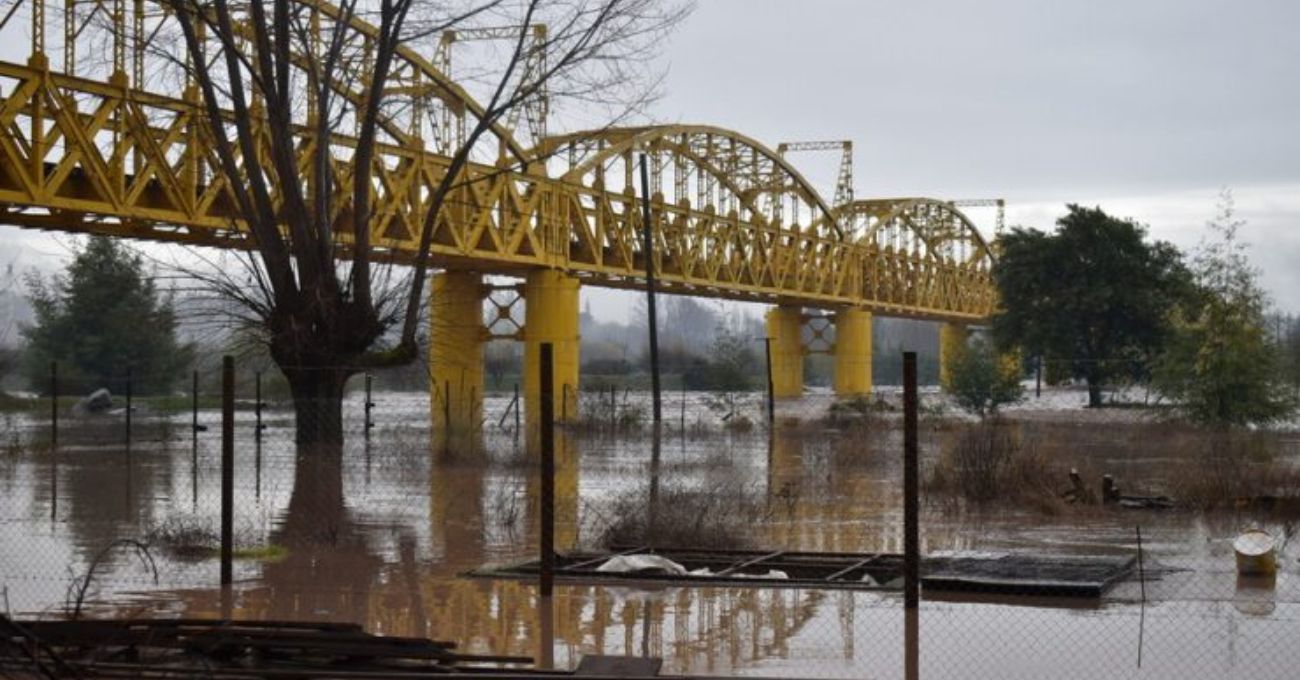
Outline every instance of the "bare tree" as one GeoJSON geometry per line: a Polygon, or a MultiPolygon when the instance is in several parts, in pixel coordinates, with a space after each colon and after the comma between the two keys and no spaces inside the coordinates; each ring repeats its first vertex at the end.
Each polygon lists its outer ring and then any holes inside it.
{"type": "Polygon", "coordinates": [[[405,0],[342,0],[336,8],[311,0],[159,0],[174,28],[169,49],[165,31],[157,31],[150,48],[196,87],[217,172],[226,183],[232,211],[250,234],[242,272],[219,264],[197,275],[234,304],[235,319],[256,330],[290,385],[296,407],[298,444],[336,443],[342,440],[341,405],[345,381],[356,372],[415,361],[434,228],[450,197],[474,180],[467,171],[471,162],[503,149],[492,162],[504,172],[546,160],[528,156],[501,126],[524,110],[564,99],[605,104],[612,116],[634,110],[652,90],[647,63],[655,42],[684,17],[687,8],[655,0],[480,0],[466,3],[405,0]],[[373,243],[378,153],[426,138],[451,160],[423,206],[419,247],[406,269],[392,263],[384,244],[373,243]],[[505,24],[506,49],[481,51],[467,79],[484,90],[476,109],[458,119],[462,128],[446,124],[453,84],[422,82],[403,69],[411,54],[447,48],[436,43],[449,32],[505,24]],[[345,131],[347,144],[333,143],[345,131]]]}

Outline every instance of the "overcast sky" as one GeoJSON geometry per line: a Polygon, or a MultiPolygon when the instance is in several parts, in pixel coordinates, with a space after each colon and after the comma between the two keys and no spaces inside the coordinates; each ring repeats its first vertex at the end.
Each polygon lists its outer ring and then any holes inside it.
{"type": "MultiPolygon", "coordinates": [[[[1099,205],[1111,213],[1148,223],[1154,237],[1194,246],[1223,186],[1233,190],[1265,282],[1282,310],[1300,311],[1300,4],[1295,0],[1088,1],[874,2],[842,0],[700,0],[695,12],[664,46],[666,94],[652,113],[661,122],[699,122],[733,128],[774,146],[784,140],[853,139],[857,196],[1006,197],[1009,222],[1049,229],[1067,201],[1099,205]]],[[[803,155],[793,159],[829,196],[838,159],[803,155]]],[[[599,311],[629,308],[611,293],[590,296],[599,311]]],[[[5,228],[0,237],[12,239],[15,230],[5,228]]]]}
{"type": "MultiPolygon", "coordinates": [[[[780,141],[851,139],[855,145],[856,196],[1002,197],[1008,200],[1008,223],[1050,229],[1068,202],[1100,205],[1110,213],[1147,223],[1153,236],[1190,248],[1198,242],[1223,187],[1233,189],[1240,216],[1249,221],[1243,235],[1279,308],[1300,313],[1300,2],[1284,0],[1088,1],[874,2],[842,0],[700,0],[694,13],[663,50],[669,66],[666,97],[657,107],[664,121],[712,123],[740,130],[773,146],[780,141]]],[[[792,158],[830,196],[838,159],[832,154],[792,158]]],[[[974,215],[988,225],[992,215],[974,215]]]]}

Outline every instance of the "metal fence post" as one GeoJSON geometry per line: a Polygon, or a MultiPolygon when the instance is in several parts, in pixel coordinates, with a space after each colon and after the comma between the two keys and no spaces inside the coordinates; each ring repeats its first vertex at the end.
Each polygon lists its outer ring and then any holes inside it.
{"type": "Polygon", "coordinates": [[[255,401],[254,405],[255,423],[255,440],[260,444],[262,437],[262,432],[265,427],[262,422],[262,413],[264,405],[262,397],[262,372],[258,370],[255,374],[255,401]]]}
{"type": "Polygon", "coordinates": [[[766,382],[767,394],[767,413],[769,425],[774,424],[774,384],[772,372],[771,337],[765,337],[766,382]]]}
{"type": "Polygon", "coordinates": [[[555,563],[554,546],[554,477],[555,471],[554,450],[553,355],[552,343],[540,343],[540,383],[541,397],[540,438],[541,456],[540,483],[540,593],[542,597],[550,597],[552,593],[555,563]]]}
{"type": "Polygon", "coordinates": [[[906,678],[917,678],[919,670],[919,581],[920,563],[919,526],[918,405],[917,378],[917,356],[915,352],[903,352],[904,410],[904,575],[905,651],[904,669],[906,678]]]}
{"type": "Polygon", "coordinates": [[[904,538],[905,606],[910,609],[917,609],[919,601],[919,558],[918,437],[917,357],[915,352],[904,352],[904,538]]]}
{"type": "Polygon", "coordinates": [[[264,406],[262,395],[262,371],[255,372],[255,396],[254,411],[255,417],[254,440],[254,448],[255,458],[254,462],[255,482],[255,498],[260,499],[263,430],[267,427],[262,423],[262,413],[264,406]]]}
{"type": "Polygon", "coordinates": [[[656,426],[661,423],[662,414],[658,346],[657,317],[656,307],[652,219],[646,154],[640,155],[640,175],[642,194],[643,232],[643,247],[645,260],[649,345],[653,406],[653,421],[656,426]]]}
{"type": "Polygon", "coordinates": [[[53,470],[51,477],[51,510],[50,517],[51,521],[55,520],[57,515],[58,487],[58,405],[59,391],[57,361],[52,360],[50,364],[51,426],[51,463],[53,470]]]}
{"type": "Polygon", "coordinates": [[[226,354],[223,358],[222,379],[221,480],[220,582],[223,587],[232,584],[233,533],[233,474],[234,440],[234,358],[226,354]]]}

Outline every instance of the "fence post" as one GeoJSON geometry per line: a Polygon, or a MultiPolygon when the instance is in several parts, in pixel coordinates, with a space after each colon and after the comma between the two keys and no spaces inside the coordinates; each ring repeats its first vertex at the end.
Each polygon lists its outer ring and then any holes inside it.
{"type": "Polygon", "coordinates": [[[919,580],[920,564],[918,476],[918,421],[917,356],[915,352],[903,352],[904,410],[904,597],[905,621],[905,678],[916,678],[919,670],[919,580]]]}
{"type": "Polygon", "coordinates": [[[233,537],[233,467],[234,437],[234,358],[226,354],[223,358],[222,377],[221,481],[220,582],[223,587],[231,585],[232,579],[233,537]]]}
{"type": "Polygon", "coordinates": [[[1042,391],[1043,365],[1043,358],[1041,354],[1036,357],[1035,380],[1035,398],[1041,398],[1042,391]]]}
{"type": "Polygon", "coordinates": [[[124,394],[125,398],[125,417],[124,421],[125,427],[125,450],[124,450],[126,481],[125,480],[124,510],[129,517],[131,508],[133,463],[131,446],[132,434],[133,382],[132,368],[127,366],[124,394]]]}
{"type": "Polygon", "coordinates": [[[685,428],[686,402],[686,387],[683,373],[681,380],[681,394],[680,417],[680,429],[684,438],[685,428]]]}
{"type": "Polygon", "coordinates": [[[262,456],[262,445],[263,431],[266,427],[262,422],[262,412],[264,405],[262,395],[262,371],[255,371],[255,401],[254,405],[255,421],[254,435],[255,445],[254,449],[255,455],[255,488],[255,498],[260,499],[260,491],[262,456]]]}
{"type": "Polygon", "coordinates": [[[255,441],[260,444],[262,437],[262,432],[265,427],[262,422],[262,411],[264,406],[262,396],[262,372],[258,370],[255,374],[255,401],[254,405],[255,421],[255,441]]]}
{"type": "Polygon", "coordinates": [[[765,344],[767,401],[767,412],[769,425],[774,424],[774,384],[772,372],[771,337],[764,337],[765,344]]]}
{"type": "Polygon", "coordinates": [[[658,427],[662,418],[656,307],[651,201],[649,190],[648,172],[646,155],[642,153],[640,157],[640,175],[642,195],[643,227],[643,246],[645,261],[647,292],[647,304],[650,362],[653,399],[653,423],[658,427]]]}
{"type": "Polygon", "coordinates": [[[552,594],[555,562],[554,547],[554,476],[555,472],[554,451],[553,354],[552,343],[540,343],[540,377],[541,403],[540,436],[541,455],[540,514],[540,596],[549,598],[552,594]]]}
{"type": "Polygon", "coordinates": [[[373,376],[368,371],[365,375],[365,392],[364,415],[364,434],[367,439],[370,437],[370,431],[374,426],[372,418],[372,410],[375,405],[372,399],[372,386],[373,376]]]}
{"type": "Polygon", "coordinates": [[[521,408],[518,381],[514,386],[514,438],[517,446],[520,437],[521,419],[521,408]]]}
{"type": "Polygon", "coordinates": [[[59,393],[57,361],[51,360],[50,365],[51,425],[51,462],[53,469],[51,476],[51,521],[55,520],[57,515],[58,485],[58,403],[59,393]]]}
{"type": "Polygon", "coordinates": [[[128,455],[130,454],[132,443],[132,420],[133,398],[133,375],[132,368],[128,367],[126,372],[125,393],[125,448],[128,455]]]}
{"type": "Polygon", "coordinates": [[[197,438],[198,434],[201,430],[198,420],[199,416],[199,372],[195,369],[192,374],[192,447],[197,451],[197,438]]]}

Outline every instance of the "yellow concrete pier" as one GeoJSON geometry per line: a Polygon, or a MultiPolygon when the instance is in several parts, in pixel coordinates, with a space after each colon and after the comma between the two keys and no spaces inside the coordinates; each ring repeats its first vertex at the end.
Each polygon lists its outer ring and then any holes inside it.
{"type": "Polygon", "coordinates": [[[561,422],[574,419],[577,415],[579,375],[579,280],[555,270],[534,270],[527,275],[524,291],[526,314],[524,329],[525,350],[524,355],[524,395],[526,420],[530,432],[534,429],[540,415],[541,401],[540,374],[540,345],[547,342],[553,345],[554,369],[553,399],[556,420],[561,422]]]}
{"type": "Polygon", "coordinates": [[[484,343],[487,332],[484,326],[482,308],[485,292],[481,275],[473,272],[448,271],[432,276],[430,301],[430,324],[431,414],[435,437],[477,432],[481,421],[484,389],[484,343]]]}
{"type": "Polygon", "coordinates": [[[834,361],[834,388],[836,396],[847,397],[871,394],[872,385],[872,312],[854,308],[843,308],[836,311],[834,318],[835,330],[834,361]]]}
{"type": "Polygon", "coordinates": [[[801,338],[802,322],[802,308],[795,306],[782,305],[769,310],[766,317],[767,333],[771,347],[771,366],[774,397],[799,397],[803,390],[803,358],[804,352],[801,338]]]}

